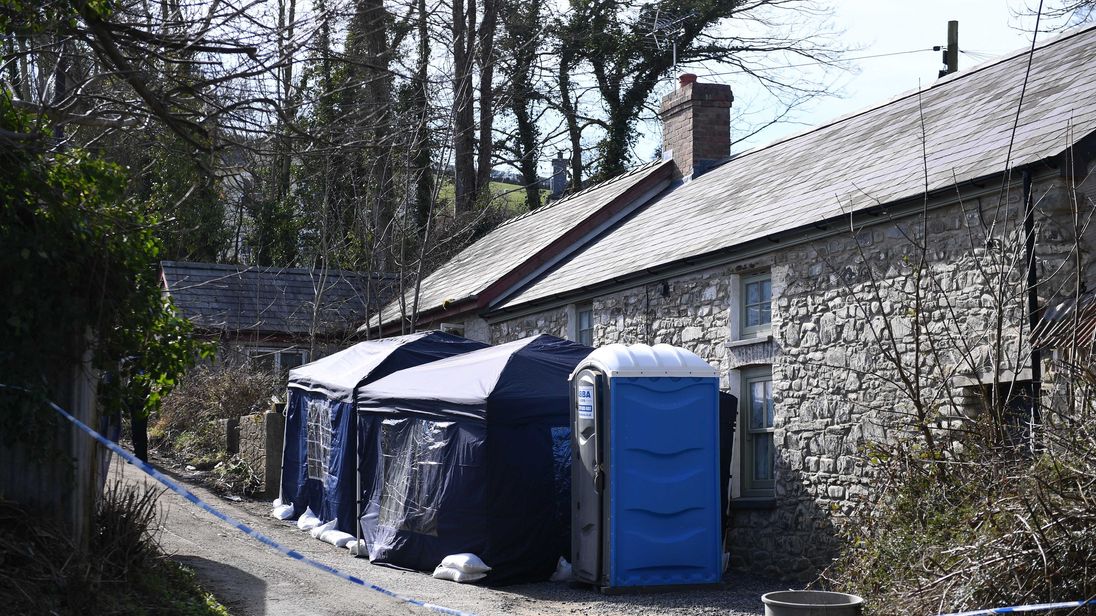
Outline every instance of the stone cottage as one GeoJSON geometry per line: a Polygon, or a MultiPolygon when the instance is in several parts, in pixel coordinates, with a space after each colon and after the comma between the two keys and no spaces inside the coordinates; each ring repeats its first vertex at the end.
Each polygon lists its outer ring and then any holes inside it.
{"type": "MultiPolygon", "coordinates": [[[[613,210],[579,233],[568,199],[536,211],[494,232],[454,259],[444,276],[424,280],[422,297],[454,299],[425,301],[415,326],[454,322],[469,336],[496,344],[536,333],[549,333],[600,345],[615,342],[671,343],[691,349],[720,370],[723,386],[741,400],[732,481],[732,565],[789,577],[808,577],[833,558],[844,518],[875,493],[866,457],[869,445],[961,421],[968,400],[985,396],[1011,405],[1016,390],[1039,396],[1044,363],[1025,341],[1041,307],[1092,289],[1094,162],[1096,143],[1096,28],[1064,34],[1035,48],[942,78],[931,86],[763,147],[729,157],[731,88],[682,76],[680,87],[662,102],[665,163],[655,163],[585,192],[584,216],[599,205],[613,210]],[[476,304],[449,290],[466,277],[493,291],[476,304]],[[533,246],[555,241],[566,248],[518,267],[533,246]],[[437,307],[465,301],[468,308],[443,315],[437,307]]],[[[399,326],[395,304],[374,325],[399,326]]]]}

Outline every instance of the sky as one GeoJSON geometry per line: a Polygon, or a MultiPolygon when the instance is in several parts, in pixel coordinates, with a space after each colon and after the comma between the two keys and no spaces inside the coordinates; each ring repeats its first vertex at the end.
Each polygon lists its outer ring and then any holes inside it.
{"type": "MultiPolygon", "coordinates": [[[[943,66],[941,52],[930,50],[935,45],[946,46],[948,20],[959,20],[959,71],[967,70],[995,57],[1030,46],[1034,19],[1017,14],[1025,8],[1024,0],[833,0],[832,27],[845,30],[840,42],[855,49],[846,53],[851,70],[832,74],[833,84],[842,97],[828,97],[812,100],[794,114],[793,121],[775,125],[744,141],[732,121],[732,151],[739,152],[765,144],[839,117],[877,105],[897,95],[931,85],[943,66]]],[[[701,65],[680,67],[678,73],[695,72],[701,81],[729,83],[735,95],[735,111],[766,111],[758,106],[771,105],[753,92],[758,87],[740,75],[726,75],[725,67],[701,65]]],[[[660,140],[659,128],[649,121],[640,126],[641,138],[635,150],[639,158],[648,159],[660,140]]],[[[1041,31],[1040,40],[1053,36],[1041,31]]],[[[1028,0],[1033,7],[1038,0],[1028,0]]]]}

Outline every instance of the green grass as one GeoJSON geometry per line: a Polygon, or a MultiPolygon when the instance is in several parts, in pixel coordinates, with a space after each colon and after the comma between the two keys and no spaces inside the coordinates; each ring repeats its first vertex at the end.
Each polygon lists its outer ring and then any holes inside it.
{"type": "MultiPolygon", "coordinates": [[[[504,206],[510,214],[515,215],[526,212],[525,201],[526,192],[523,187],[519,185],[492,181],[489,186],[492,196],[504,199],[504,206]]],[[[446,181],[439,190],[439,202],[453,203],[455,196],[455,189],[453,183],[446,181]]],[[[540,190],[542,202],[548,191],[540,190]]]]}
{"type": "Polygon", "coordinates": [[[98,599],[102,613],[114,613],[152,616],[162,614],[182,616],[230,616],[230,612],[198,583],[195,573],[187,567],[164,557],[149,568],[130,575],[125,584],[102,593],[98,599]]]}

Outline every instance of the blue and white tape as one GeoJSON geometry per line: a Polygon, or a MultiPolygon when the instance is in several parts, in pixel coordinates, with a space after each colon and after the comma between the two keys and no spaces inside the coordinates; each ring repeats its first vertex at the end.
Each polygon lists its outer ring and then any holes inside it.
{"type": "Polygon", "coordinates": [[[247,525],[216,509],[185,488],[150,465],[103,436],[54,403],[48,402],[51,407],[69,421],[103,445],[187,500],[232,526],[241,532],[289,557],[354,584],[380,593],[398,601],[437,612],[457,616],[475,616],[470,613],[407,597],[343,572],[335,568],[312,559],[282,545],[273,539],[253,529],[247,525]]]}
{"type": "Polygon", "coordinates": [[[938,616],[989,616],[993,615],[1056,610],[1083,607],[1089,605],[1096,605],[1096,599],[1090,599],[1088,600],[1082,600],[1063,602],[1004,607],[984,609],[948,614],[942,614],[938,616]]]}

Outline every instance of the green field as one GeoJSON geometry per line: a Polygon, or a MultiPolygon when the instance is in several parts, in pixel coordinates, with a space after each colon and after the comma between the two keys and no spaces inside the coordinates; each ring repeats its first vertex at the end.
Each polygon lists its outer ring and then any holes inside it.
{"type": "MultiPolygon", "coordinates": [[[[503,199],[505,203],[505,208],[511,213],[516,215],[527,211],[525,207],[525,189],[519,185],[492,181],[489,188],[494,199],[503,199]]],[[[447,181],[439,190],[439,201],[449,204],[453,203],[455,191],[453,183],[447,181]]],[[[547,190],[540,190],[542,203],[548,192],[547,190]]]]}

